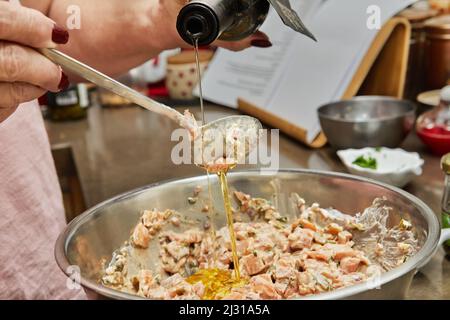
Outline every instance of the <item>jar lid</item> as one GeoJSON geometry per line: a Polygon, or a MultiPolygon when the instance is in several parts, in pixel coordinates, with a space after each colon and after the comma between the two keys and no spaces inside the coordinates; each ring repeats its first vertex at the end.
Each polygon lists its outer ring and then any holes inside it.
{"type": "Polygon", "coordinates": [[[427,35],[446,34],[450,34],[450,15],[445,15],[437,17],[428,20],[424,23],[424,27],[427,33],[427,35]]]}
{"type": "Polygon", "coordinates": [[[448,153],[442,157],[441,160],[441,167],[445,174],[450,174],[450,153],[448,153]]]}
{"type": "Polygon", "coordinates": [[[426,20],[427,19],[434,17],[439,13],[437,10],[425,8],[409,8],[402,11],[398,14],[401,17],[408,19],[411,24],[414,24],[422,22],[426,20]]]}
{"type": "Polygon", "coordinates": [[[440,100],[443,101],[450,102],[450,85],[446,85],[440,92],[440,100]]]}

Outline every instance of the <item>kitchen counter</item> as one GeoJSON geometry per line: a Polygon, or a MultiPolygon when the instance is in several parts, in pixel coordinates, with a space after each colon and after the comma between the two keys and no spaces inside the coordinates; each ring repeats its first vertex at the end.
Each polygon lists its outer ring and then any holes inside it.
{"type": "MultiPolygon", "coordinates": [[[[52,145],[67,144],[71,146],[75,164],[78,172],[82,190],[87,207],[92,206],[113,196],[141,186],[170,179],[201,175],[203,171],[192,165],[174,165],[170,157],[173,146],[178,142],[170,142],[172,131],[177,128],[176,123],[137,107],[127,107],[116,109],[106,109],[99,107],[92,107],[86,120],[59,123],[46,121],[46,125],[52,145]]],[[[440,214],[440,203],[444,185],[444,176],[439,167],[439,158],[429,154],[415,135],[411,133],[402,147],[407,150],[419,152],[425,161],[424,172],[404,189],[417,196],[430,206],[436,214],[440,214]]],[[[414,278],[408,297],[412,299],[450,299],[450,260],[444,256],[444,249],[440,248],[429,264],[422,269],[414,278]]],[[[345,172],[344,168],[333,151],[328,147],[317,150],[310,149],[283,135],[280,135],[280,168],[304,168],[345,172]]],[[[215,105],[206,105],[206,120],[210,121],[219,117],[236,114],[237,111],[215,105]]],[[[191,107],[191,110],[199,120],[199,107],[191,107]]]]}

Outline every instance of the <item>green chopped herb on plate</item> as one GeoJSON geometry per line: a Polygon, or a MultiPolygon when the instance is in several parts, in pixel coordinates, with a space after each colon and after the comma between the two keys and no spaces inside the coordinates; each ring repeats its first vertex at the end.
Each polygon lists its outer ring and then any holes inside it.
{"type": "Polygon", "coordinates": [[[377,168],[377,161],[376,159],[369,156],[367,158],[363,156],[359,156],[359,157],[355,159],[352,163],[363,168],[373,169],[376,170],[377,168]]]}

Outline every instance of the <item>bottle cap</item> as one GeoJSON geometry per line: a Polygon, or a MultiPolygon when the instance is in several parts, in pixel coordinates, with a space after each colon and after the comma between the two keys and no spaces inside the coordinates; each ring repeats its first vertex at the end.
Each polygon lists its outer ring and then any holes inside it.
{"type": "Polygon", "coordinates": [[[450,174],[450,153],[448,153],[442,157],[441,160],[441,167],[445,174],[450,174]]]}

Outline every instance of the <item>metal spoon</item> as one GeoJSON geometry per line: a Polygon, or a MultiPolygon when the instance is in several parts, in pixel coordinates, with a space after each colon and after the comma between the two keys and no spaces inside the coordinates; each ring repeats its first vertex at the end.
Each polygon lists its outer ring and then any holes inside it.
{"type": "Polygon", "coordinates": [[[59,51],[52,49],[38,49],[42,54],[55,63],[63,67],[70,72],[87,80],[128,100],[146,109],[168,117],[184,127],[186,119],[184,115],[174,109],[153,100],[145,96],[125,85],[117,81],[87,65],[59,51]]]}
{"type": "MultiPolygon", "coordinates": [[[[174,109],[167,106],[161,103],[157,102],[85,64],[61,52],[54,49],[38,49],[42,54],[55,63],[63,67],[72,73],[83,78],[132,102],[146,109],[165,116],[173,120],[191,132],[194,142],[201,142],[201,153],[205,154],[205,147],[209,152],[215,141],[214,137],[220,134],[227,146],[232,139],[232,135],[237,134],[242,136],[246,135],[248,147],[244,154],[238,154],[239,158],[243,156],[247,157],[254,147],[256,147],[259,131],[262,127],[261,123],[256,119],[248,116],[236,116],[226,117],[209,123],[203,126],[198,126],[195,120],[192,116],[182,114],[174,109]]],[[[233,157],[234,154],[223,154],[227,157],[233,157]]],[[[214,161],[210,157],[207,161],[214,161]]]]}
{"type": "Polygon", "coordinates": [[[256,149],[259,139],[259,134],[262,126],[259,120],[249,116],[230,116],[208,123],[200,128],[200,133],[194,140],[194,163],[213,173],[221,171],[226,171],[238,164],[243,164],[251,152],[256,149]]]}

